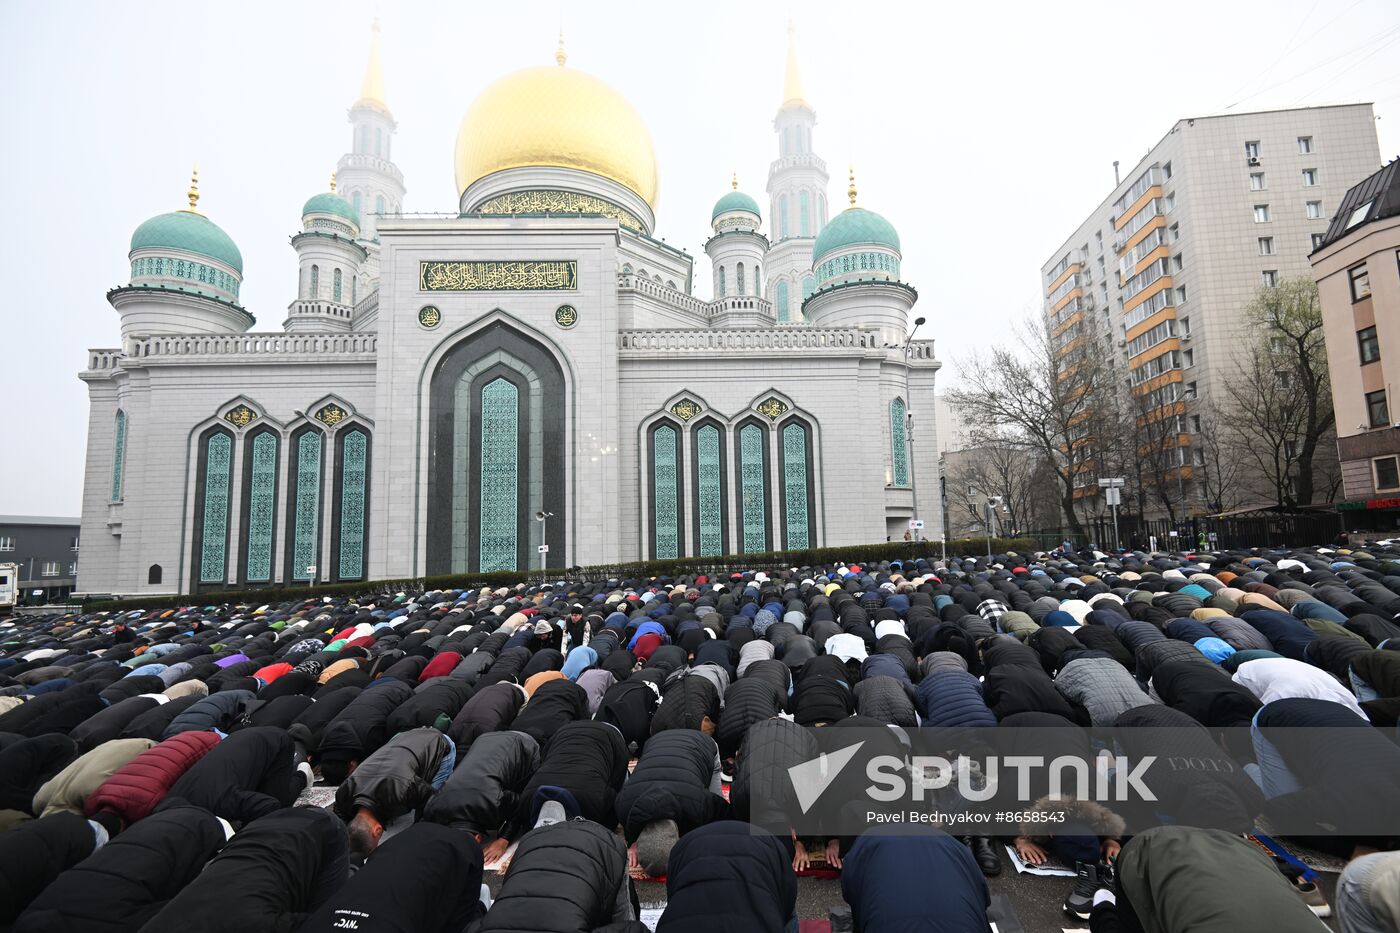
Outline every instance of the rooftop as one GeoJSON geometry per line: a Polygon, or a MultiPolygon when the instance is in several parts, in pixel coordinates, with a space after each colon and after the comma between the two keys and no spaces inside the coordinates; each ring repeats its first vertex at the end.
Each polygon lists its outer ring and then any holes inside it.
{"type": "Polygon", "coordinates": [[[1317,250],[1324,249],[1336,241],[1373,222],[1400,214],[1400,158],[1396,158],[1346,192],[1317,250]]]}

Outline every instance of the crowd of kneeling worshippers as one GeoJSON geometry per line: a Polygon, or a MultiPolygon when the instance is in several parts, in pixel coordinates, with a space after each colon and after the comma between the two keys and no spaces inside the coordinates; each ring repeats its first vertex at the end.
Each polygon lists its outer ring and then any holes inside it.
{"type": "Polygon", "coordinates": [[[20,931],[643,931],[636,882],[665,877],[659,931],[797,931],[798,875],[835,872],[848,910],[834,929],[988,931],[990,886],[1013,848],[1020,863],[1073,866],[1063,910],[1095,932],[1317,931],[1330,910],[1342,931],[1400,931],[1400,839],[1318,821],[1312,832],[1274,839],[1259,827],[1304,821],[1340,788],[1360,818],[1400,796],[1400,552],[1379,546],[1163,553],[1075,551],[806,567],[776,571],[305,598],[288,589],[283,603],[19,616],[0,622],[0,927],[20,931]],[[1177,773],[1149,826],[1133,833],[1111,803],[1039,799],[1035,806],[1065,805],[1072,818],[1057,827],[1029,821],[999,837],[928,828],[821,835],[754,828],[799,826],[786,769],[841,745],[841,735],[908,736],[961,727],[1038,730],[1090,746],[1096,728],[1114,727],[1118,753],[1137,754],[1123,735],[1172,735],[1151,753],[1228,764],[1177,773]],[[1330,905],[1298,851],[1322,852],[1346,863],[1330,905]],[[1307,742],[1278,739],[1306,726],[1307,742]]]}

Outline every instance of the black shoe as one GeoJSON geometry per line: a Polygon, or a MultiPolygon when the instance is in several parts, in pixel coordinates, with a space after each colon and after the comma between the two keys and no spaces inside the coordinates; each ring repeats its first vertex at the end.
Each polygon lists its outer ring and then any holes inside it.
{"type": "Polygon", "coordinates": [[[1065,912],[1082,920],[1088,920],[1092,911],[1094,895],[1101,887],[1097,865],[1092,863],[1076,862],[1077,879],[1073,888],[1065,900],[1063,907],[1065,912]]]}
{"type": "Polygon", "coordinates": [[[979,868],[986,877],[994,877],[1000,874],[1002,870],[1002,863],[997,851],[995,840],[989,837],[975,836],[971,840],[971,850],[979,868]]]}

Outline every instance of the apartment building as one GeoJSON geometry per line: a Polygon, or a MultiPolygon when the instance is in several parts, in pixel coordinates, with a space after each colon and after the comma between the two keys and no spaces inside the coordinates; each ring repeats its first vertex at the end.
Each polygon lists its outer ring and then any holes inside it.
{"type": "MultiPolygon", "coordinates": [[[[1180,486],[1190,511],[1192,467],[1202,462],[1204,452],[1192,436],[1200,430],[1201,409],[1210,398],[1225,406],[1226,380],[1251,342],[1244,311],[1260,286],[1311,273],[1308,255],[1322,244],[1330,221],[1348,188],[1377,169],[1380,159],[1372,105],[1364,103],[1190,118],[1178,121],[1041,266],[1046,312],[1059,353],[1067,353],[1083,339],[1100,339],[1119,371],[1129,410],[1167,421],[1160,443],[1171,445],[1174,468],[1166,480],[1180,486]]],[[[1085,475],[1081,482],[1085,497],[1096,496],[1095,476],[1085,475]]]]}
{"type": "Polygon", "coordinates": [[[1400,407],[1395,398],[1400,386],[1400,161],[1393,161],[1346,192],[1318,250],[1310,257],[1321,300],[1345,501],[1337,503],[1348,529],[1393,533],[1400,525],[1400,407]]]}

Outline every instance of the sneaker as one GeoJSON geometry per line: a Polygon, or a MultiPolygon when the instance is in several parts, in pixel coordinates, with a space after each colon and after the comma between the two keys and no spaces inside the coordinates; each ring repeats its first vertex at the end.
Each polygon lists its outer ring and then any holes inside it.
{"type": "Polygon", "coordinates": [[[1332,910],[1321,891],[1315,883],[1306,880],[1301,877],[1291,878],[1295,889],[1309,909],[1320,918],[1326,918],[1331,916],[1332,910]]]}
{"type": "Polygon", "coordinates": [[[1077,879],[1071,891],[1066,898],[1063,906],[1064,912],[1082,920],[1088,920],[1092,910],[1094,894],[1101,888],[1098,871],[1099,866],[1092,863],[1076,862],[1077,879]]]}

